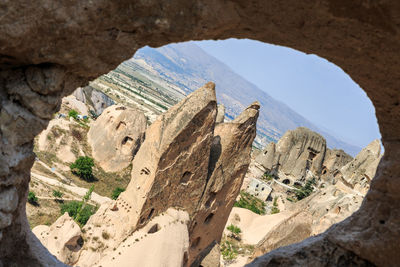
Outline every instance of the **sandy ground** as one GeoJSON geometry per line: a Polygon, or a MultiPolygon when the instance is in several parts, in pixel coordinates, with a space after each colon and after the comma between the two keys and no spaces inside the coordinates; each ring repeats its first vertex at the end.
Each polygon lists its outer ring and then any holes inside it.
{"type": "Polygon", "coordinates": [[[60,128],[68,131],[70,130],[69,127],[70,122],[67,120],[60,118],[62,119],[54,119],[50,120],[50,121],[47,128],[40,133],[38,140],[38,147],[40,151],[46,150],[47,145],[48,143],[47,136],[52,128],[55,126],[59,126],[60,128]]]}
{"type": "MultiPolygon", "coordinates": [[[[289,212],[281,212],[276,214],[270,215],[259,215],[247,209],[240,208],[234,207],[228,219],[227,226],[233,224],[239,227],[242,231],[241,235],[243,243],[252,245],[256,245],[263,237],[277,225],[288,218],[292,214],[289,212]]],[[[227,231],[225,226],[225,234],[229,234],[228,229],[227,231]]]]}
{"type": "Polygon", "coordinates": [[[188,248],[189,242],[187,224],[189,220],[189,216],[186,212],[177,210],[170,208],[164,214],[156,217],[143,228],[135,232],[122,243],[121,243],[117,249],[102,259],[101,264],[97,267],[115,267],[113,266],[124,267],[138,266],[145,267],[182,266],[184,253],[188,248]],[[157,224],[159,229],[152,233],[151,229],[155,230],[157,224]]]}
{"type": "Polygon", "coordinates": [[[63,175],[54,169],[51,168],[46,164],[38,159],[36,159],[36,162],[41,165],[45,168],[53,173],[61,179],[61,181],[67,182],[69,185],[76,186],[71,180],[67,178],[63,175]]]}

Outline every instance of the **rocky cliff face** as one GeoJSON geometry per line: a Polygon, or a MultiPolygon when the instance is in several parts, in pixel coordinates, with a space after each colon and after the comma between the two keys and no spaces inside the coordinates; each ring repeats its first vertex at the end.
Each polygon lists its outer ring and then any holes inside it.
{"type": "Polygon", "coordinates": [[[93,122],[88,133],[88,141],[92,149],[92,154],[94,158],[105,171],[110,172],[120,171],[128,166],[139,149],[144,140],[147,123],[146,117],[144,115],[141,111],[119,105],[114,105],[104,110],[102,115],[98,117],[96,121],[93,122]]]}
{"type": "Polygon", "coordinates": [[[271,144],[257,157],[257,161],[261,163],[268,170],[275,173],[282,172],[285,176],[289,176],[294,180],[304,181],[309,171],[315,176],[320,174],[322,169],[322,164],[324,160],[326,148],[326,140],[320,135],[304,127],[300,127],[294,130],[286,132],[276,145],[271,144]]]}

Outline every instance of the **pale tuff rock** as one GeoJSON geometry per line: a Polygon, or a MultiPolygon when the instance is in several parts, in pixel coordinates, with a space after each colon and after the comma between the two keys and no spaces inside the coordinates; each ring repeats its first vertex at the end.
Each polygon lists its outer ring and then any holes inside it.
{"type": "Polygon", "coordinates": [[[271,144],[267,146],[266,150],[257,157],[257,161],[261,163],[266,169],[273,173],[281,172],[285,175],[297,180],[304,181],[309,170],[314,176],[321,174],[322,164],[324,159],[326,148],[326,140],[320,135],[304,127],[300,127],[294,130],[286,132],[276,145],[271,144]]]}
{"type": "MultiPolygon", "coordinates": [[[[114,255],[112,248],[120,248],[135,236],[154,223],[152,219],[163,214],[170,206],[184,210],[188,215],[188,247],[186,251],[181,250],[180,260],[187,266],[199,264],[221,238],[224,227],[239,191],[249,164],[252,143],[256,134],[256,123],[259,113],[259,103],[253,103],[234,120],[230,122],[217,124],[214,129],[217,108],[213,83],[208,83],[190,95],[158,118],[146,131],[146,138],[132,163],[132,179],[127,188],[114,203],[102,205],[96,214],[92,216],[85,227],[84,237],[99,236],[105,231],[111,238],[102,241],[102,245],[92,239],[87,242],[78,262],[79,266],[90,266],[96,263],[103,265],[104,261],[111,264],[110,255],[114,255]]],[[[165,245],[167,237],[161,237],[158,241],[165,245]]],[[[126,259],[131,256],[127,255],[120,259],[126,259]]],[[[102,116],[108,113],[105,111],[102,116]]]]}
{"type": "Polygon", "coordinates": [[[260,256],[272,250],[301,241],[311,236],[319,234],[327,230],[330,226],[343,220],[349,216],[359,208],[362,202],[364,196],[348,187],[340,182],[335,185],[330,185],[324,188],[319,189],[309,197],[294,204],[287,213],[291,214],[290,216],[272,228],[257,245],[252,258],[260,256]]]}
{"type": "MultiPolygon", "coordinates": [[[[189,242],[188,228],[189,218],[187,212],[170,208],[166,212],[155,217],[145,226],[128,237],[122,243],[100,261],[102,262],[97,265],[92,266],[112,267],[116,266],[121,267],[143,266],[147,267],[174,266],[183,266],[184,261],[184,257],[187,253],[189,242]]],[[[99,239],[104,240],[103,236],[99,236],[99,239]]]]}
{"type": "Polygon", "coordinates": [[[222,104],[218,104],[217,108],[217,112],[216,123],[223,123],[225,118],[225,106],[222,104]]]}
{"type": "Polygon", "coordinates": [[[96,121],[92,123],[92,125],[88,133],[88,141],[92,149],[92,153],[94,158],[105,171],[110,172],[120,171],[129,165],[144,140],[147,123],[146,119],[143,113],[138,110],[118,105],[113,105],[105,110],[102,115],[98,117],[96,121]]]}
{"type": "Polygon", "coordinates": [[[66,213],[60,217],[50,226],[40,225],[35,227],[32,231],[41,242],[47,249],[61,261],[67,264],[74,264],[79,256],[80,250],[83,243],[82,234],[81,230],[78,224],[66,213]]]}
{"type": "Polygon", "coordinates": [[[256,124],[259,113],[259,103],[255,102],[246,109],[235,119],[231,122],[223,123],[217,125],[214,132],[214,137],[211,149],[209,168],[209,178],[199,206],[194,216],[189,230],[190,240],[189,260],[188,264],[199,264],[202,258],[211,250],[215,243],[219,243],[226,223],[241,186],[251,160],[250,156],[253,141],[256,135],[256,124]]]}
{"type": "Polygon", "coordinates": [[[342,150],[334,149],[327,149],[326,152],[325,158],[323,164],[324,169],[327,169],[327,171],[333,171],[338,170],[352,160],[353,158],[342,150]]]}
{"type": "Polygon", "coordinates": [[[80,87],[75,90],[73,94],[76,98],[78,100],[88,105],[94,111],[96,115],[101,115],[104,110],[105,109],[112,105],[114,105],[114,101],[105,94],[102,92],[97,90],[90,86],[85,86],[87,87],[80,87]]]}
{"type": "Polygon", "coordinates": [[[370,182],[374,177],[379,163],[382,157],[381,152],[381,144],[379,140],[373,140],[368,146],[361,150],[359,154],[351,161],[340,169],[344,182],[348,184],[353,188],[365,194],[368,191],[370,182]]]}
{"type": "MultiPolygon", "coordinates": [[[[259,242],[252,258],[262,255],[280,247],[293,244],[311,236],[320,234],[328,229],[332,225],[345,219],[355,212],[361,205],[365,194],[369,188],[370,183],[375,174],[379,162],[382,156],[380,153],[380,142],[375,140],[365,148],[353,159],[341,150],[327,150],[323,164],[323,169],[321,176],[324,180],[322,186],[315,191],[311,196],[289,206],[290,217],[281,222],[277,225],[264,236],[263,240],[259,242]]],[[[270,145],[265,151],[273,151],[274,146],[270,145]]]]}
{"type": "Polygon", "coordinates": [[[82,252],[79,265],[88,266],[96,262],[114,247],[118,246],[124,239],[136,230],[145,226],[152,218],[165,211],[170,207],[178,207],[185,210],[190,216],[194,214],[202,196],[207,181],[208,161],[215,123],[216,109],[215,84],[209,83],[191,94],[159,117],[146,131],[146,138],[132,163],[132,179],[125,192],[123,192],[114,204],[103,205],[96,214],[91,217],[85,228],[86,232],[85,236],[104,231],[110,233],[110,239],[104,241],[104,247],[96,247],[97,251],[86,250],[82,252]]]}

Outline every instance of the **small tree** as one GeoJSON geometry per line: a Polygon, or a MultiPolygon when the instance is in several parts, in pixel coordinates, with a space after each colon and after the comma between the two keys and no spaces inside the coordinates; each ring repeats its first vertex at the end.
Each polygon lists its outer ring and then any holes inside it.
{"type": "Polygon", "coordinates": [[[77,110],[71,109],[68,114],[68,116],[74,118],[76,121],[78,118],[78,112],[76,111],[77,110]]]}
{"type": "Polygon", "coordinates": [[[93,206],[86,203],[90,200],[90,198],[94,188],[93,184],[82,199],[82,201],[73,201],[61,205],[61,214],[68,212],[69,216],[71,217],[82,226],[86,224],[92,214],[93,215],[96,211],[96,207],[93,206]]]}
{"type": "Polygon", "coordinates": [[[114,200],[116,200],[119,196],[121,193],[125,191],[125,189],[120,187],[116,187],[113,191],[111,197],[114,200]]]}
{"type": "Polygon", "coordinates": [[[75,162],[70,165],[70,170],[71,168],[72,173],[87,181],[91,181],[93,179],[92,168],[94,165],[94,161],[92,158],[85,156],[80,156],[75,162]]]}
{"type": "Polygon", "coordinates": [[[36,206],[37,204],[38,206],[38,199],[35,194],[34,192],[30,191],[29,190],[28,197],[28,203],[29,203],[36,206]]]}

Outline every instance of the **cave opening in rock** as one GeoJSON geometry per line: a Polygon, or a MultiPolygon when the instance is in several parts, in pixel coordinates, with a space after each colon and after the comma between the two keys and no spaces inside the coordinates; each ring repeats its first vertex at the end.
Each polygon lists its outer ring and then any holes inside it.
{"type": "MultiPolygon", "coordinates": [[[[398,235],[384,228],[395,225],[398,220],[395,210],[398,202],[392,179],[397,179],[397,172],[392,163],[392,158],[398,158],[398,130],[398,93],[396,89],[398,82],[398,39],[394,34],[398,27],[397,19],[391,14],[398,11],[398,5],[393,1],[368,5],[324,2],[319,3],[299,1],[284,5],[269,3],[242,5],[238,2],[223,3],[218,1],[191,9],[193,16],[187,16],[185,12],[173,12],[180,4],[163,5],[159,8],[143,6],[128,9],[121,3],[115,3],[115,8],[107,8],[106,3],[95,3],[93,8],[83,8],[63,13],[70,24],[54,23],[52,12],[37,13],[40,23],[33,24],[17,12],[5,12],[1,20],[4,24],[1,63],[2,69],[1,120],[2,154],[0,172],[4,184],[0,193],[7,195],[6,199],[19,205],[12,211],[2,207],[2,237],[1,256],[5,265],[30,261],[54,263],[54,259],[31,252],[39,249],[32,236],[24,215],[29,177],[29,169],[35,159],[31,152],[33,137],[46,127],[52,115],[59,107],[58,99],[97,76],[108,71],[127,58],[139,47],[146,45],[159,46],[176,41],[183,41],[194,38],[199,39],[238,37],[247,37],[270,43],[291,47],[307,53],[315,53],[342,67],[367,93],[374,103],[385,143],[385,164],[381,164],[371,188],[371,192],[358,213],[309,242],[291,246],[292,253],[289,265],[299,260],[303,264],[312,264],[313,259],[331,259],[330,263],[347,262],[351,259],[359,263],[372,263],[378,265],[392,265],[398,261],[397,245],[387,246],[389,240],[398,240],[398,235]],[[105,12],[102,22],[94,27],[92,19],[77,22],[76,18],[97,17],[96,12],[105,12]],[[140,18],[144,15],[151,22],[142,24],[134,25],[131,18],[140,18]],[[62,41],[57,36],[48,33],[56,32],[54,28],[66,33],[62,41]],[[148,10],[153,16],[136,14],[134,10],[148,10]],[[329,248],[325,252],[317,249],[318,253],[311,255],[306,253],[320,247],[329,248]],[[18,246],[28,248],[25,254],[16,255],[18,246]],[[296,251],[302,251],[308,255],[300,259],[296,251]],[[20,23],[19,31],[15,31],[12,23],[20,23]],[[37,38],[37,33],[46,33],[46,38],[37,38]],[[17,192],[16,197],[10,193],[15,186],[17,192]],[[374,235],[377,229],[382,229],[379,236],[374,235]],[[118,14],[128,14],[129,19],[118,14]],[[179,14],[171,20],[171,14],[179,14]],[[214,16],[223,13],[227,16],[214,16]]],[[[39,159],[33,170],[72,184],[76,181],[60,172],[60,164],[51,153],[36,151],[39,159]],[[43,159],[53,163],[42,166],[43,159]]],[[[55,140],[60,143],[68,143],[71,149],[57,152],[72,163],[77,157],[85,154],[84,148],[68,140],[55,140]]],[[[280,261],[280,251],[273,252],[256,260],[255,264],[280,261]]],[[[20,14],[31,14],[37,11],[28,5],[23,5],[20,14]]],[[[365,191],[369,188],[361,184],[352,189],[365,191]]],[[[46,193],[58,199],[59,193],[50,191],[46,193]]],[[[31,194],[28,200],[34,203],[36,197],[31,194]]],[[[38,175],[31,174],[32,180],[40,179],[38,175]]],[[[43,217],[44,223],[55,218],[43,217]]],[[[40,181],[33,185],[40,191],[40,181]]],[[[62,10],[67,9],[60,2],[58,7],[62,10]]],[[[65,197],[82,199],[72,194],[65,197]]],[[[115,98],[124,98],[121,94],[116,94],[115,98]]],[[[162,105],[159,109],[166,109],[169,105],[162,105]]],[[[54,140],[60,137],[49,135],[54,140]]],[[[282,199],[277,199],[278,208],[282,199]]],[[[44,203],[40,197],[36,201],[44,203]]],[[[85,181],[76,180],[85,185],[85,181]]],[[[65,172],[69,171],[66,164],[65,172]]]]}

